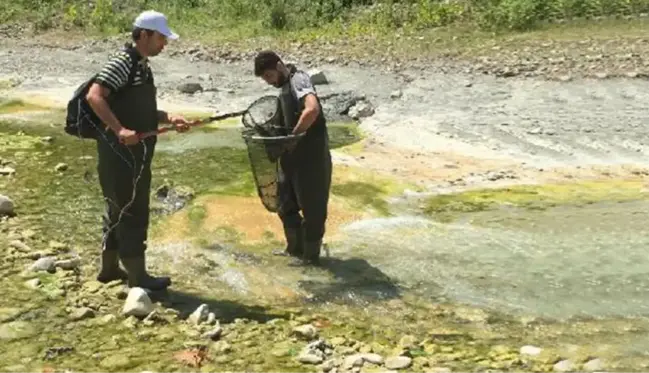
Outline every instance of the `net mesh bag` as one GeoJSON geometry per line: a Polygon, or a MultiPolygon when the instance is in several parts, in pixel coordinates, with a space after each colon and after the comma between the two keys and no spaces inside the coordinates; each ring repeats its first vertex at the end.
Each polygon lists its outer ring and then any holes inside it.
{"type": "Polygon", "coordinates": [[[279,178],[278,174],[280,157],[283,153],[292,149],[303,135],[289,135],[287,129],[281,125],[281,110],[277,97],[266,97],[265,99],[261,99],[251,105],[246,114],[242,116],[243,125],[242,136],[246,146],[253,177],[259,198],[266,209],[270,212],[278,212],[278,184],[279,178]]]}

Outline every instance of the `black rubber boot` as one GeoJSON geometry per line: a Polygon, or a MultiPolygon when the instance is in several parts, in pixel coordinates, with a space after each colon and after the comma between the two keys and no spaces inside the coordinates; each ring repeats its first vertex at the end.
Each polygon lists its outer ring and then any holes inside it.
{"type": "Polygon", "coordinates": [[[164,290],[171,285],[171,279],[168,277],[155,277],[148,274],[146,270],[145,260],[144,256],[140,257],[120,258],[128,274],[128,287],[138,287],[147,289],[154,291],[164,290]]]}
{"type": "Polygon", "coordinates": [[[299,259],[294,261],[291,265],[298,266],[302,266],[306,265],[315,266],[320,266],[320,255],[322,243],[322,239],[317,241],[308,241],[304,242],[304,250],[303,254],[299,259]]]}
{"type": "Polygon", "coordinates": [[[117,280],[123,281],[128,279],[127,273],[119,267],[119,258],[117,250],[103,250],[101,256],[101,268],[99,273],[97,276],[97,281],[104,283],[108,283],[117,280]]]}
{"type": "Polygon", "coordinates": [[[273,252],[276,255],[297,257],[301,257],[304,251],[303,238],[302,230],[293,228],[284,228],[284,232],[287,244],[285,250],[277,250],[273,252]]]}

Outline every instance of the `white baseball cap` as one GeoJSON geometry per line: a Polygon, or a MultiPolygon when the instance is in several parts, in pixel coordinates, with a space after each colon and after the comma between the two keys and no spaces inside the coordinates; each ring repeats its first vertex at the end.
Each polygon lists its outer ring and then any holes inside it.
{"type": "Polygon", "coordinates": [[[147,10],[139,14],[136,18],[134,22],[133,26],[144,29],[153,30],[158,32],[170,39],[175,40],[179,38],[179,35],[175,33],[169,28],[166,16],[159,12],[151,10],[147,10]]]}

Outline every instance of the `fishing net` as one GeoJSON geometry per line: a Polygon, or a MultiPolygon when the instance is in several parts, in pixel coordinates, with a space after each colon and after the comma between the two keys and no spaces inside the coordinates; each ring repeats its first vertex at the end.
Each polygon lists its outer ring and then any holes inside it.
{"type": "Polygon", "coordinates": [[[278,206],[278,181],[279,159],[284,152],[292,150],[303,135],[291,135],[282,122],[281,108],[277,96],[265,96],[252,103],[242,118],[243,128],[242,137],[246,145],[248,155],[256,188],[263,205],[270,212],[277,212],[278,206]]]}

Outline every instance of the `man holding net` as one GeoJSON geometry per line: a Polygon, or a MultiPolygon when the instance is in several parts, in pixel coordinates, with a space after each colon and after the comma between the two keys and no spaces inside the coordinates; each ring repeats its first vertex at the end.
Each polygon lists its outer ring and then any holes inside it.
{"type": "Polygon", "coordinates": [[[171,284],[169,277],[154,277],[147,273],[145,262],[146,241],[149,222],[149,204],[151,181],[151,165],[157,140],[155,136],[140,140],[138,133],[155,130],[159,123],[173,123],[177,131],[183,132],[189,128],[190,123],[180,116],[171,116],[157,108],[155,87],[152,72],[148,64],[148,58],[159,54],[167,43],[167,39],[176,39],[177,35],[170,30],[165,15],[154,11],[145,11],[136,18],[132,35],[134,43],[111,57],[94,79],[85,97],[90,107],[101,121],[97,126],[98,175],[106,206],[103,228],[104,239],[100,273],[96,278],[102,282],[127,279],[129,287],[140,287],[152,290],[163,290],[171,284]],[[119,259],[126,269],[127,274],[119,268],[119,259]]]}
{"type": "Polygon", "coordinates": [[[319,264],[320,252],[326,224],[332,169],[332,165],[326,121],[317,94],[308,74],[296,69],[293,65],[285,64],[274,51],[262,51],[254,59],[254,73],[268,84],[280,89],[279,100],[283,124],[293,135],[304,134],[293,150],[282,154],[280,160],[279,183],[279,201],[278,214],[283,224],[287,245],[285,250],[278,254],[289,255],[299,259],[298,263],[315,265],[319,264]]]}

